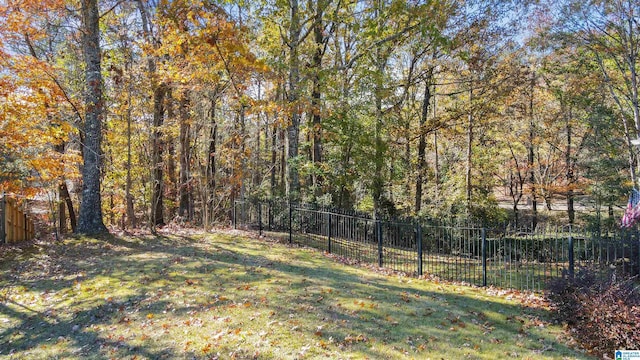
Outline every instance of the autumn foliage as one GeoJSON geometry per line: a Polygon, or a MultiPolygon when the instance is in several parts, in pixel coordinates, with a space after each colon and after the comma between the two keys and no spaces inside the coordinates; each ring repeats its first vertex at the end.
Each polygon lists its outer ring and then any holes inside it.
{"type": "Polygon", "coordinates": [[[619,349],[634,349],[640,342],[640,334],[636,331],[637,325],[640,321],[640,294],[636,279],[620,279],[614,274],[603,277],[600,272],[583,268],[573,279],[569,278],[557,279],[552,281],[547,291],[548,297],[551,301],[557,318],[568,324],[572,336],[588,351],[598,356],[609,356],[619,349]]]}
{"type": "Polygon", "coordinates": [[[99,150],[82,150],[96,137],[86,133],[87,114],[97,107],[84,105],[93,84],[86,80],[87,61],[83,10],[88,3],[75,0],[5,1],[0,7],[0,190],[32,197],[39,191],[58,201],[59,229],[67,226],[62,204],[71,218],[83,200],[82,158],[98,156],[101,203],[105,223],[121,227],[158,226],[174,222],[208,226],[229,221],[234,201],[243,198],[282,198],[388,215],[471,216],[485,222],[507,220],[536,223],[543,213],[566,207],[561,222],[589,221],[589,215],[577,216],[578,201],[592,206],[600,223],[607,208],[610,221],[636,177],[636,156],[629,142],[640,133],[637,76],[626,64],[637,64],[637,33],[619,25],[632,13],[624,2],[613,0],[584,7],[577,1],[557,3],[557,20],[536,4],[515,7],[511,1],[472,1],[472,5],[456,1],[350,3],[330,0],[314,2],[158,1],[100,1],[97,8],[102,82],[99,131],[102,143],[99,150]]]}

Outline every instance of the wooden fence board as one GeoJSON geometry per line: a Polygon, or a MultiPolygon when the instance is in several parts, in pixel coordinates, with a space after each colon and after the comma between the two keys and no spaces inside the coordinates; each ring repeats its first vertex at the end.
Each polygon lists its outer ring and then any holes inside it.
{"type": "Polygon", "coordinates": [[[9,197],[4,197],[0,199],[0,243],[13,243],[28,240],[32,240],[35,236],[35,230],[33,222],[20,208],[16,200],[9,197]]]}

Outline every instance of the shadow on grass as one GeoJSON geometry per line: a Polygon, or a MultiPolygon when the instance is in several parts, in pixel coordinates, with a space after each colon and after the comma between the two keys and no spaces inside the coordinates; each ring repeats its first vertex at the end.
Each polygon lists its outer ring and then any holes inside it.
{"type": "MultiPolygon", "coordinates": [[[[79,238],[53,244],[39,252],[14,259],[2,258],[0,270],[12,272],[0,281],[4,290],[0,313],[8,327],[0,323],[0,355],[15,354],[26,357],[28,352],[45,353],[41,348],[59,345],[58,357],[103,358],[136,356],[150,359],[208,357],[202,350],[187,349],[178,344],[144,340],[143,326],[158,327],[147,314],[167,312],[183,320],[201,312],[229,313],[240,318],[230,320],[226,327],[246,326],[246,313],[234,306],[244,301],[251,304],[251,310],[269,314],[269,324],[295,324],[279,334],[303,339],[317,347],[315,354],[351,353],[370,358],[394,358],[426,351],[446,350],[451,346],[461,349],[459,355],[482,358],[483,347],[499,347],[499,357],[510,357],[520,348],[530,352],[544,352],[585,358],[543,331],[537,319],[549,316],[543,311],[485,297],[478,289],[455,287],[424,287],[420,280],[404,283],[377,275],[369,276],[361,270],[335,263],[308,249],[288,249],[280,245],[227,235],[208,236],[105,237],[98,239],[79,238]],[[136,323],[134,334],[112,338],[103,329],[131,322],[136,323]],[[56,298],[57,304],[37,299],[33,307],[17,293],[45,297],[49,294],[68,294],[56,298]],[[83,290],[84,284],[99,284],[103,279],[107,285],[103,288],[83,290]],[[511,344],[501,344],[514,337],[520,338],[511,344]],[[165,298],[167,293],[175,294],[172,299],[165,298]]],[[[251,343],[220,343],[215,351],[241,358],[255,357],[251,343]],[[237,353],[239,345],[246,351],[237,353]]],[[[292,349],[284,357],[303,357],[292,349]]],[[[266,354],[258,358],[278,357],[266,354]]]]}

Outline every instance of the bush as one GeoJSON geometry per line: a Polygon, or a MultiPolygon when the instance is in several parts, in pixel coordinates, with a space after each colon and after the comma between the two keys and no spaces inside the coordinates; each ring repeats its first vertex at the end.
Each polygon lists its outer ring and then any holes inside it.
{"type": "Polygon", "coordinates": [[[636,330],[640,321],[640,293],[637,279],[621,279],[614,273],[606,275],[591,269],[582,269],[572,278],[567,277],[550,281],[547,291],[547,297],[551,302],[553,311],[559,320],[568,324],[574,338],[587,350],[601,357],[605,355],[612,356],[617,349],[637,349],[640,344],[640,333],[636,330]]]}

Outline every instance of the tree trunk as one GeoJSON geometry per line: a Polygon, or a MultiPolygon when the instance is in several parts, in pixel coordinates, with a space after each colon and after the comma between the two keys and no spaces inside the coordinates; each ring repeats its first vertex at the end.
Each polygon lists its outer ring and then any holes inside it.
{"type": "Polygon", "coordinates": [[[572,139],[572,129],[571,122],[572,112],[570,107],[569,112],[566,116],[566,121],[567,145],[565,154],[566,170],[567,168],[566,179],[568,188],[567,193],[567,214],[569,219],[569,223],[573,224],[575,219],[574,198],[573,186],[574,180],[574,175],[573,162],[571,157],[572,139]]]}
{"type": "Polygon", "coordinates": [[[470,107],[468,117],[466,153],[465,183],[466,201],[466,211],[469,216],[471,208],[472,186],[472,177],[471,179],[472,171],[472,147],[474,127],[473,106],[473,82],[469,91],[469,99],[470,107]]]}
{"type": "Polygon", "coordinates": [[[415,203],[415,212],[418,213],[421,211],[422,199],[422,190],[424,179],[424,173],[426,166],[426,159],[425,155],[426,145],[426,137],[425,126],[429,111],[429,106],[431,99],[431,94],[430,90],[431,86],[431,75],[425,81],[424,97],[422,107],[422,112],[419,124],[419,132],[420,130],[418,149],[418,164],[416,184],[415,203]]]}
{"type": "Polygon", "coordinates": [[[440,192],[440,183],[439,152],[438,131],[435,130],[433,139],[434,153],[434,168],[435,196],[436,204],[439,204],[440,200],[439,196],[440,192]]]}
{"type": "Polygon", "coordinates": [[[151,209],[151,226],[164,226],[164,214],[163,210],[164,194],[163,160],[164,144],[161,128],[163,124],[165,111],[164,106],[164,100],[166,93],[166,87],[162,84],[157,86],[154,92],[154,105],[153,122],[152,145],[152,186],[151,209]]]}
{"type": "Polygon", "coordinates": [[[529,137],[528,152],[529,183],[530,183],[532,206],[532,228],[535,229],[537,225],[538,218],[537,203],[537,194],[535,174],[534,161],[535,160],[534,153],[535,124],[534,119],[534,109],[533,105],[534,101],[535,79],[535,73],[534,73],[531,80],[530,109],[529,137]]]}
{"type": "Polygon", "coordinates": [[[238,119],[240,127],[240,160],[239,175],[238,177],[240,182],[239,184],[239,190],[240,198],[243,199],[245,198],[245,193],[246,187],[244,181],[247,170],[246,144],[246,115],[245,111],[246,109],[244,104],[240,104],[238,119]]]}
{"type": "Polygon", "coordinates": [[[184,93],[180,103],[179,113],[180,123],[180,168],[179,191],[179,206],[178,215],[182,218],[191,221],[192,219],[192,191],[190,182],[191,180],[190,171],[191,149],[190,145],[191,141],[191,129],[189,115],[189,105],[188,93],[184,93]]]}
{"type": "Polygon", "coordinates": [[[218,125],[216,121],[216,117],[217,95],[211,98],[210,120],[211,127],[210,131],[208,149],[207,173],[206,175],[208,180],[207,195],[208,203],[207,205],[211,219],[207,219],[207,221],[213,220],[213,206],[216,196],[215,197],[216,185],[216,157],[217,135],[218,125]]]}
{"type": "Polygon", "coordinates": [[[66,203],[62,201],[62,183],[61,181],[58,187],[59,198],[58,207],[58,230],[60,234],[64,234],[67,233],[67,223],[66,213],[65,206],[66,208],[66,203]]]}
{"type": "Polygon", "coordinates": [[[270,136],[271,140],[271,147],[270,170],[270,194],[272,198],[275,197],[277,184],[276,182],[277,152],[276,146],[277,144],[277,129],[275,124],[268,126],[271,130],[270,136]]]}
{"type": "MultiPolygon", "coordinates": [[[[66,181],[63,177],[58,184],[59,204],[58,212],[59,218],[59,226],[58,226],[60,233],[66,233],[67,229],[66,221],[67,217],[67,210],[68,212],[72,231],[76,232],[77,229],[76,216],[72,201],[67,186],[66,181]]],[[[55,151],[61,154],[65,153],[65,144],[62,140],[61,143],[54,146],[55,151]]]]}
{"type": "Polygon", "coordinates": [[[286,176],[286,150],[284,145],[285,141],[286,134],[285,136],[285,130],[281,129],[279,132],[279,143],[281,144],[280,159],[280,168],[279,185],[280,191],[286,193],[286,186],[285,182],[286,176]]]}
{"type": "MultiPolygon", "coordinates": [[[[168,90],[166,85],[157,81],[156,76],[156,67],[155,58],[150,56],[147,60],[147,71],[152,84],[153,98],[153,127],[151,137],[152,148],[151,151],[151,179],[152,185],[150,223],[153,230],[156,226],[160,226],[164,225],[163,203],[164,199],[163,190],[164,192],[163,161],[164,144],[161,127],[163,125],[165,112],[164,103],[166,94],[168,90]]],[[[153,43],[152,35],[147,12],[145,8],[143,0],[136,0],[142,23],[143,30],[146,40],[149,44],[153,43]]]]}
{"type": "MultiPolygon", "coordinates": [[[[438,139],[438,132],[439,131],[435,130],[433,139],[434,153],[434,174],[435,180],[434,178],[435,186],[435,200],[436,204],[439,204],[440,184],[439,152],[438,139]]],[[[437,113],[437,104],[436,89],[434,84],[433,93],[433,117],[435,120],[437,113]]]]}
{"type": "Polygon", "coordinates": [[[66,181],[62,181],[59,186],[60,198],[66,205],[68,213],[72,231],[76,233],[77,227],[76,216],[71,197],[66,184],[66,181]]]}
{"type": "Polygon", "coordinates": [[[133,196],[131,192],[132,186],[131,168],[132,166],[132,149],[131,144],[132,132],[131,127],[132,123],[131,104],[131,88],[129,88],[128,95],[128,108],[126,113],[127,119],[127,163],[126,182],[125,189],[126,211],[126,219],[127,217],[126,226],[129,228],[135,228],[136,224],[134,207],[133,196]]]}
{"type": "MultiPolygon", "coordinates": [[[[383,119],[382,103],[383,97],[383,74],[387,65],[386,58],[383,53],[382,44],[379,44],[376,48],[376,52],[375,57],[376,67],[374,97],[375,108],[374,149],[374,178],[372,184],[372,191],[374,211],[377,215],[382,209],[383,194],[384,188],[384,182],[382,173],[384,165],[384,143],[382,139],[382,132],[384,124],[383,119]]],[[[375,15],[378,21],[381,22],[381,5],[379,1],[375,1],[375,15]]],[[[383,24],[379,24],[380,32],[383,24]]]]}
{"type": "Polygon", "coordinates": [[[288,101],[291,106],[290,123],[287,129],[288,138],[287,165],[288,170],[287,193],[288,197],[293,201],[298,201],[300,194],[300,187],[297,159],[299,150],[298,146],[299,140],[300,106],[298,103],[299,97],[299,91],[298,87],[300,78],[299,69],[300,62],[298,52],[301,31],[299,15],[298,0],[290,0],[291,20],[289,31],[289,44],[290,48],[289,65],[289,86],[288,101]]]}
{"type": "MultiPolygon", "coordinates": [[[[176,164],[176,140],[173,134],[173,130],[163,134],[163,142],[167,152],[161,156],[163,162],[166,161],[166,180],[163,184],[164,190],[164,194],[169,200],[168,213],[164,215],[169,219],[173,219],[177,213],[179,201],[179,188],[181,184],[178,179],[179,174],[176,164]]],[[[175,122],[176,116],[174,109],[175,105],[175,99],[170,87],[168,85],[167,88],[164,100],[164,106],[167,120],[171,126],[175,122]]]]}
{"type": "Polygon", "coordinates": [[[82,19],[83,27],[82,46],[84,55],[86,92],[85,97],[85,118],[84,131],[85,137],[83,145],[82,196],[77,232],[84,234],[94,234],[108,232],[103,222],[101,203],[101,172],[102,168],[101,155],[101,148],[103,109],[100,44],[99,21],[99,11],[97,0],[82,0],[82,19]]]}
{"type": "Polygon", "coordinates": [[[319,169],[319,165],[322,161],[322,141],[321,96],[321,83],[320,74],[322,67],[322,61],[324,54],[323,15],[324,12],[323,1],[317,1],[314,25],[313,29],[315,50],[312,60],[312,66],[314,73],[312,80],[311,108],[312,110],[312,125],[313,143],[312,160],[315,167],[313,174],[312,182],[316,192],[316,196],[321,194],[322,176],[318,174],[319,169]]]}
{"type": "MultiPolygon", "coordinates": [[[[265,112],[260,112],[262,113],[256,114],[256,124],[257,128],[256,133],[255,151],[252,152],[253,156],[252,183],[253,189],[259,189],[261,183],[262,177],[261,164],[262,148],[261,150],[262,144],[261,137],[263,128],[261,122],[261,115],[265,115],[265,112]]],[[[262,82],[258,81],[258,90],[257,88],[258,95],[257,97],[258,101],[262,101],[261,88],[261,83],[262,82]]],[[[265,130],[268,125],[266,124],[269,118],[265,116],[267,120],[265,120],[265,130]]]]}

